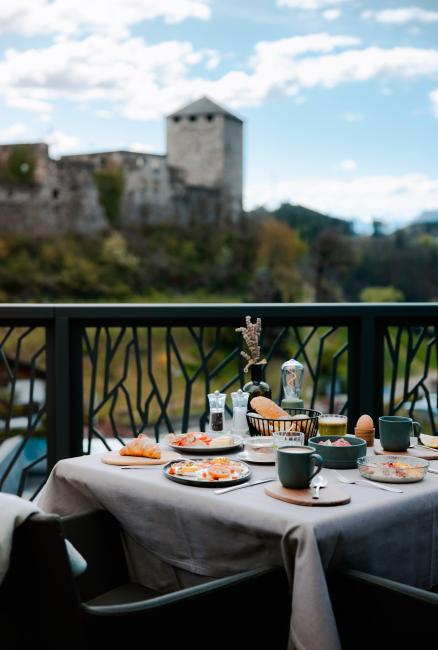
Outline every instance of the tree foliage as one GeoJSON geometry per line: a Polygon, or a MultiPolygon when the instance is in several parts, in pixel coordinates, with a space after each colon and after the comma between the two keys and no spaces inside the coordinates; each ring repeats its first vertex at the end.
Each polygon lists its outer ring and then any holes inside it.
{"type": "Polygon", "coordinates": [[[269,270],[273,281],[278,288],[284,301],[292,302],[300,299],[301,279],[299,265],[308,247],[300,238],[296,231],[285,223],[273,218],[264,221],[260,227],[257,254],[257,268],[269,270]]]}
{"type": "Polygon", "coordinates": [[[0,177],[5,180],[14,183],[29,183],[34,181],[36,165],[36,157],[32,148],[28,144],[13,145],[5,163],[0,168],[0,177]]]}
{"type": "Polygon", "coordinates": [[[367,287],[361,291],[360,296],[360,300],[363,302],[401,302],[404,300],[404,296],[403,292],[396,288],[392,286],[385,287],[367,287]]]}
{"type": "Polygon", "coordinates": [[[94,171],[94,179],[98,190],[100,203],[110,224],[114,226],[118,224],[122,197],[124,188],[124,178],[122,169],[116,166],[106,169],[94,171]]]}

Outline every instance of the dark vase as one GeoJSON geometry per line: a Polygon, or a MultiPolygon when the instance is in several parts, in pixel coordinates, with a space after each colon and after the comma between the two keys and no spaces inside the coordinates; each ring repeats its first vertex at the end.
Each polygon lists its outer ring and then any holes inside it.
{"type": "Polygon", "coordinates": [[[244,385],[243,391],[249,393],[248,404],[248,412],[254,412],[254,410],[251,406],[251,402],[254,397],[262,396],[271,399],[271,386],[263,380],[264,366],[263,364],[254,364],[250,366],[251,372],[251,380],[244,385]]]}

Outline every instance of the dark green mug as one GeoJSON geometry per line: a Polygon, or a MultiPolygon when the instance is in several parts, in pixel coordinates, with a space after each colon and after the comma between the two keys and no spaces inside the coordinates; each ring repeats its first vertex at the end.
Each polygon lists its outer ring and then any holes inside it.
{"type": "Polygon", "coordinates": [[[412,435],[418,436],[422,429],[422,425],[408,417],[400,416],[383,416],[379,418],[379,427],[380,441],[382,446],[385,451],[406,451],[410,445],[410,440],[412,435]]]}
{"type": "Polygon", "coordinates": [[[313,448],[305,446],[285,446],[277,449],[277,468],[279,479],[282,485],[287,488],[303,489],[309,487],[311,481],[322,469],[323,460],[320,455],[316,454],[313,448]]]}

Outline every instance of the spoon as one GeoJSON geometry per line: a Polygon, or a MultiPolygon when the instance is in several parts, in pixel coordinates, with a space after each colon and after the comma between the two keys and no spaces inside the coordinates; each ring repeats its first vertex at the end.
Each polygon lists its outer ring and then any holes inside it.
{"type": "Polygon", "coordinates": [[[311,483],[311,487],[313,488],[313,493],[312,498],[315,499],[319,499],[319,493],[320,489],[326,487],[328,483],[327,479],[323,476],[322,475],[318,475],[313,479],[311,483]]]}

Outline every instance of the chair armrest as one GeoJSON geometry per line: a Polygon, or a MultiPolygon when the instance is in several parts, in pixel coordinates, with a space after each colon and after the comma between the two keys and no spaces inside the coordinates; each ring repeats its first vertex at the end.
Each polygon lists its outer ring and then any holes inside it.
{"type": "Polygon", "coordinates": [[[287,581],[283,569],[277,568],[246,571],[233,576],[214,580],[178,591],[151,599],[128,604],[102,606],[82,604],[84,611],[95,616],[122,616],[165,607],[169,607],[201,598],[206,599],[210,595],[223,595],[232,592],[238,593],[243,590],[258,589],[274,587],[280,591],[282,586],[287,588],[287,581]]]}
{"type": "Polygon", "coordinates": [[[96,606],[82,605],[82,620],[85,638],[99,640],[103,629],[111,638],[114,643],[126,641],[127,631],[131,638],[146,638],[149,633],[153,639],[158,632],[162,639],[160,646],[164,648],[172,647],[179,638],[180,647],[187,647],[186,642],[193,644],[193,639],[208,639],[208,650],[223,650],[225,638],[229,647],[271,648],[286,650],[289,631],[291,602],[286,575],[282,568],[251,570],[246,572],[140,602],[116,606],[96,606]],[[256,611],[261,611],[261,618],[253,620],[256,611]],[[244,625],[236,625],[236,621],[243,621],[244,625]]]}
{"type": "Polygon", "coordinates": [[[367,650],[371,647],[387,648],[427,648],[430,644],[431,624],[436,618],[438,611],[438,595],[415,587],[355,570],[347,570],[329,577],[330,594],[340,637],[342,647],[358,650],[367,650]],[[367,617],[374,614],[375,618],[374,623],[380,623],[374,634],[371,627],[366,632],[358,626],[358,621],[366,623],[367,617]]]}
{"type": "Polygon", "coordinates": [[[438,594],[433,593],[426,590],[401,583],[355,570],[347,570],[341,574],[341,579],[351,583],[357,589],[363,588],[378,593],[386,594],[388,598],[395,596],[405,599],[427,604],[438,607],[438,594]]]}

